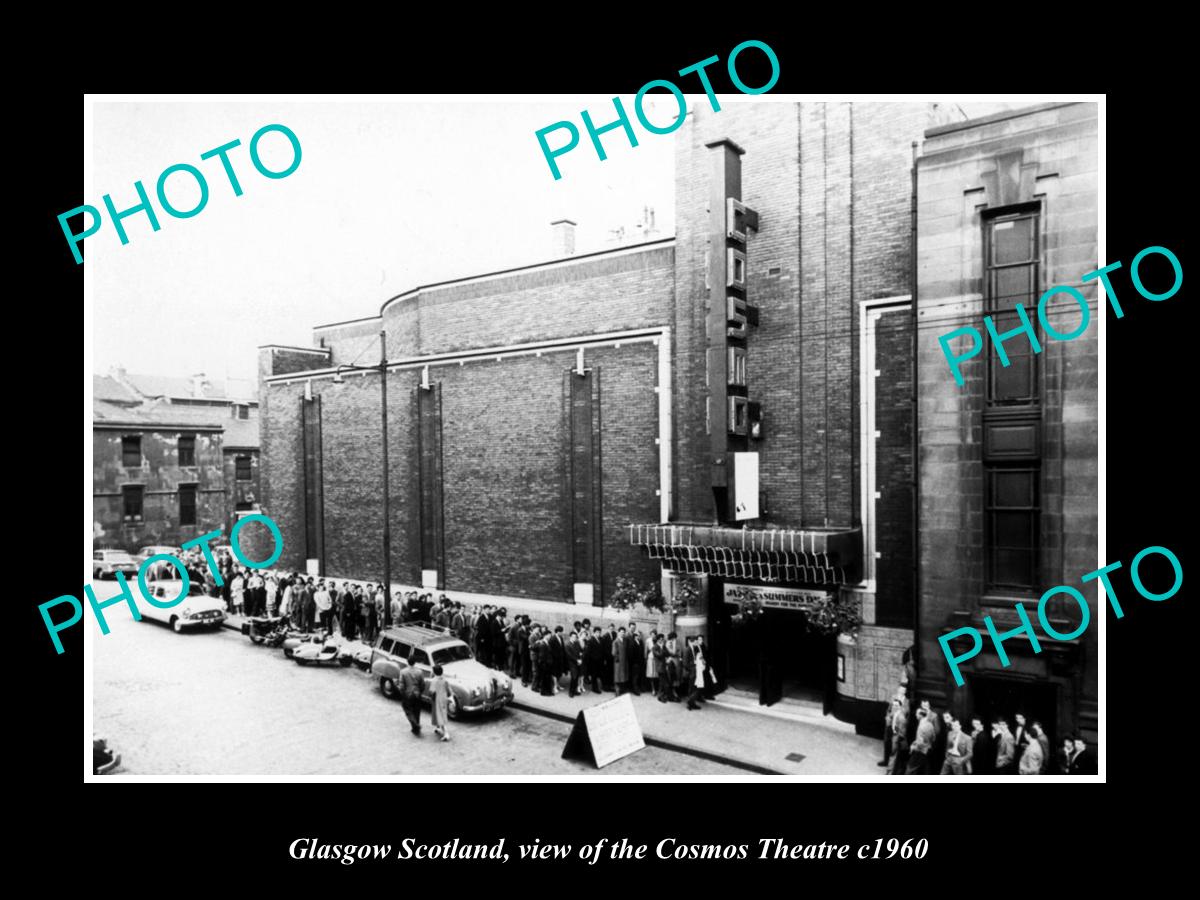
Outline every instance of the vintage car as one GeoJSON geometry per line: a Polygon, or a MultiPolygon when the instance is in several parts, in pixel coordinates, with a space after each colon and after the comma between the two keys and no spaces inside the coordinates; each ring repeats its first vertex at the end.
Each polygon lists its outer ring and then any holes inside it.
{"type": "Polygon", "coordinates": [[[466,643],[446,631],[420,624],[405,624],[384,629],[377,638],[373,648],[370,666],[371,675],[378,678],[382,693],[389,699],[398,695],[400,671],[409,664],[409,658],[425,674],[427,688],[423,699],[430,700],[428,686],[433,676],[432,665],[441,665],[450,690],[448,713],[452,719],[463,713],[483,712],[501,708],[513,699],[513,683],[505,673],[486,667],[475,659],[466,643]]]}
{"type": "Polygon", "coordinates": [[[112,773],[121,763],[120,754],[111,749],[108,745],[106,738],[93,734],[93,774],[98,775],[106,775],[112,773]]]}
{"type": "Polygon", "coordinates": [[[117,571],[122,573],[128,578],[137,574],[139,562],[123,550],[109,549],[94,550],[92,567],[94,579],[115,578],[117,571]]]}
{"type": "MultiPolygon", "coordinates": [[[[222,599],[205,595],[201,586],[192,580],[189,585],[188,596],[176,604],[164,609],[143,601],[137,604],[143,618],[168,624],[178,633],[188,628],[209,628],[215,630],[220,628],[225,618],[225,609],[222,599]]],[[[155,598],[163,602],[168,602],[181,595],[182,581],[172,579],[147,582],[147,586],[155,598]]]]}
{"type": "Polygon", "coordinates": [[[171,555],[180,558],[183,552],[181,548],[177,546],[163,545],[151,545],[140,548],[135,558],[139,565],[152,556],[159,555],[171,555]]]}
{"type": "Polygon", "coordinates": [[[295,647],[290,656],[299,665],[312,664],[316,665],[329,664],[334,664],[342,666],[349,666],[354,661],[349,653],[343,653],[341,645],[333,640],[329,640],[322,642],[304,642],[295,647]]]}

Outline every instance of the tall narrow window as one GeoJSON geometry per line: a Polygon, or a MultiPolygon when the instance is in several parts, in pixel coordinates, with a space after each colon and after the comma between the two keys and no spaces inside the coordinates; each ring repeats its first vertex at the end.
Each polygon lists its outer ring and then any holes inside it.
{"type": "Polygon", "coordinates": [[[178,462],[179,466],[195,466],[195,442],[196,440],[194,435],[181,435],[178,440],[178,462]]]}
{"type": "Polygon", "coordinates": [[[247,455],[238,455],[235,460],[235,477],[237,481],[252,481],[252,466],[251,457],[247,455]]]}
{"type": "Polygon", "coordinates": [[[179,499],[180,525],[195,525],[197,518],[196,502],[197,498],[197,486],[193,484],[180,484],[179,489],[179,499]]]}
{"type": "MultiPolygon", "coordinates": [[[[1041,412],[1037,358],[1027,334],[1015,334],[1003,343],[1010,364],[1003,367],[997,353],[989,354],[986,403],[983,415],[984,437],[984,498],[987,589],[1000,591],[1037,592],[1038,583],[1038,550],[1040,543],[1040,513],[1039,494],[1041,451],[1041,412]]],[[[1036,330],[1036,308],[1040,285],[1039,209],[1033,207],[1011,208],[985,220],[985,306],[999,335],[1023,326],[1015,310],[1017,303],[1022,305],[1032,326],[1036,330]]]]}
{"type": "MultiPolygon", "coordinates": [[[[1002,334],[1021,327],[1021,321],[1015,310],[1018,303],[1023,306],[1036,333],[1036,313],[1038,278],[1038,215],[1034,212],[995,217],[986,223],[987,309],[997,333],[1002,334]]],[[[1027,335],[1018,334],[1003,343],[1004,349],[1009,358],[1009,366],[1003,366],[997,353],[989,353],[988,404],[1004,405],[1037,402],[1037,359],[1027,335]]]]}
{"type": "Polygon", "coordinates": [[[122,489],[123,505],[123,518],[125,522],[141,522],[143,518],[143,503],[144,485],[123,485],[122,489]]]}
{"type": "Polygon", "coordinates": [[[142,463],[141,446],[141,440],[140,436],[122,436],[122,465],[127,468],[140,468],[142,463]]]}

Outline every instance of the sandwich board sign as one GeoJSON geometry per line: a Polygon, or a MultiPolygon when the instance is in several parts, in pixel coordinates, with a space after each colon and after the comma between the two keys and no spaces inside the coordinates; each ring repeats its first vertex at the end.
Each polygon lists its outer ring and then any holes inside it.
{"type": "Polygon", "coordinates": [[[644,748],[645,744],[630,695],[626,694],[602,703],[594,705],[579,712],[562,754],[563,759],[579,759],[592,762],[596,767],[600,768],[644,748]]]}

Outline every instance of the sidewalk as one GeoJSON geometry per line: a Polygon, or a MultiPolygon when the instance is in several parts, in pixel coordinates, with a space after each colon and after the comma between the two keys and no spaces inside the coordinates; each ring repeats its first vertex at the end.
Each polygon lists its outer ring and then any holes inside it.
{"type": "MultiPolygon", "coordinates": [[[[722,694],[696,711],[689,711],[684,703],[661,703],[647,692],[631,698],[647,744],[732,764],[759,774],[779,774],[801,776],[815,779],[881,775],[884,770],[875,764],[883,752],[880,740],[828,727],[819,722],[805,723],[719,705],[722,694]]],[[[542,696],[516,682],[514,707],[573,722],[580,710],[616,697],[614,693],[588,694],[569,699],[565,688],[553,697],[542,696]]]]}
{"type": "MultiPolygon", "coordinates": [[[[723,699],[723,693],[697,711],[689,711],[684,703],[661,703],[649,692],[631,698],[646,744],[733,765],[757,774],[779,774],[817,779],[883,775],[883,769],[875,765],[883,751],[879,740],[853,733],[847,725],[829,717],[809,722],[772,714],[772,710],[747,708],[723,699]]],[[[580,710],[615,698],[614,693],[589,693],[569,699],[565,687],[554,697],[545,697],[515,681],[513,708],[573,723],[580,710]]],[[[241,633],[243,617],[228,615],[223,627],[241,633]]]]}

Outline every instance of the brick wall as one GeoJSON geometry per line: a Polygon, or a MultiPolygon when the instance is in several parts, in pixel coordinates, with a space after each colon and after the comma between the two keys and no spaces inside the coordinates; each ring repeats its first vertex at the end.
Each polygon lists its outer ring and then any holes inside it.
{"type": "Polygon", "coordinates": [[[853,526],[859,519],[858,388],[857,384],[858,300],[910,294],[911,143],[932,120],[928,104],[827,104],[762,103],[730,106],[715,114],[699,106],[679,134],[676,155],[676,361],[676,455],[679,519],[710,520],[711,500],[704,442],[704,264],[709,143],[725,136],[742,147],[742,200],[760,213],[760,229],[748,239],[748,298],[760,308],[760,324],[748,340],[749,396],[763,402],[765,439],[759,445],[762,487],[768,494],[767,525],[853,526]]]}

